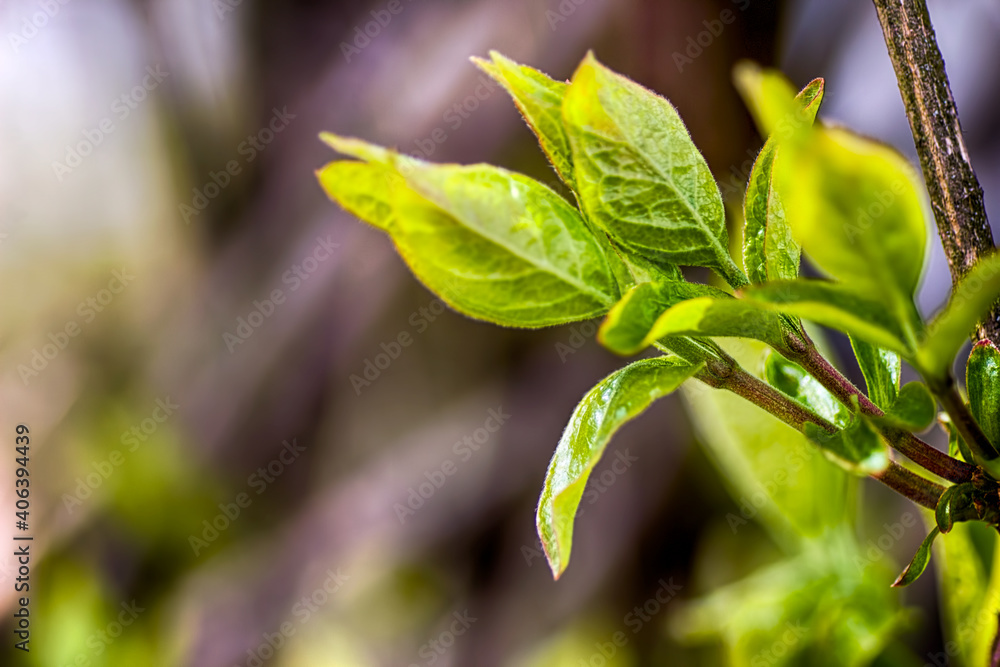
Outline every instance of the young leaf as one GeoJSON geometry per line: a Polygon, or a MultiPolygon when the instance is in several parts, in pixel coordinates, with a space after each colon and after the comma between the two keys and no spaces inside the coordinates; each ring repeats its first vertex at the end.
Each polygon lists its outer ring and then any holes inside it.
{"type": "Polygon", "coordinates": [[[701,368],[675,358],[660,357],[635,362],[606,377],[585,395],[572,415],[550,463],[537,512],[537,526],[548,561],[556,579],[564,572],[570,559],[574,519],[590,473],[599,460],[612,436],[621,426],[642,412],[655,400],[672,392],[701,368]]]}
{"type": "MultiPolygon", "coordinates": [[[[750,174],[744,202],[744,215],[745,219],[743,251],[745,268],[750,282],[761,283],[773,280],[788,280],[799,277],[800,249],[785,218],[785,211],[773,182],[773,167],[778,155],[777,144],[775,138],[769,138],[755,161],[750,174]]],[[[796,106],[803,111],[808,122],[814,120],[823,96],[823,79],[815,79],[795,97],[796,106]]]]}
{"type": "Polygon", "coordinates": [[[996,447],[1000,447],[1000,351],[989,341],[981,341],[974,345],[967,362],[966,383],[972,414],[991,443],[996,447]]]}
{"type": "Polygon", "coordinates": [[[972,506],[973,501],[974,487],[972,483],[964,483],[950,486],[944,491],[939,500],[935,510],[936,523],[941,533],[949,533],[956,521],[960,521],[968,518],[967,514],[972,506]]]}
{"type": "Polygon", "coordinates": [[[396,154],[367,143],[324,134],[324,139],[338,150],[369,160],[372,171],[333,162],[317,174],[328,194],[349,210],[388,232],[414,274],[453,308],[470,316],[508,326],[539,327],[580,320],[603,314],[618,298],[618,288],[605,253],[575,209],[553,191],[526,177],[489,166],[435,165],[396,154]]]}
{"type": "Polygon", "coordinates": [[[750,61],[740,61],[734,69],[733,77],[736,87],[750,111],[762,136],[767,137],[774,135],[784,138],[813,122],[823,95],[824,79],[814,79],[797,95],[790,81],[779,70],[763,68],[750,61]]]}
{"type": "Polygon", "coordinates": [[[974,457],[966,442],[952,422],[950,416],[944,412],[940,412],[937,417],[939,422],[948,435],[949,441],[948,454],[954,458],[959,458],[968,463],[975,463],[974,457]]]}
{"type": "Polygon", "coordinates": [[[878,419],[895,427],[914,432],[924,430],[933,422],[936,412],[936,403],[928,388],[922,382],[909,382],[901,388],[897,398],[885,412],[884,416],[878,419]]]}
{"type": "Polygon", "coordinates": [[[905,325],[915,330],[919,321],[912,300],[923,266],[926,247],[927,225],[920,181],[910,164],[893,149],[838,128],[816,128],[798,132],[793,139],[781,142],[782,159],[776,162],[774,179],[796,239],[813,262],[826,273],[848,285],[864,290],[905,325]]]}
{"type": "Polygon", "coordinates": [[[895,352],[881,348],[851,335],[850,340],[855,355],[866,382],[867,392],[869,398],[873,403],[884,411],[895,401],[899,391],[901,368],[900,356],[895,352]]]}
{"type": "Polygon", "coordinates": [[[572,150],[572,158],[581,206],[587,217],[608,233],[611,238],[634,253],[673,264],[706,266],[715,270],[736,288],[746,283],[746,278],[729,255],[724,209],[718,187],[703,157],[694,145],[677,112],[667,100],[604,67],[589,53],[576,71],[563,101],[563,117],[572,150]]]}
{"type": "Polygon", "coordinates": [[[978,261],[956,287],[948,304],[927,327],[926,336],[921,342],[917,354],[916,364],[924,377],[945,378],[949,376],[954,359],[961,347],[968,339],[977,322],[983,317],[1000,293],[1000,252],[978,261]]]}
{"type": "Polygon", "coordinates": [[[911,350],[906,333],[894,317],[878,302],[873,301],[860,291],[842,284],[818,280],[780,281],[743,289],[742,294],[745,299],[759,303],[764,307],[805,319],[842,331],[862,340],[906,355],[911,350]]]}
{"type": "Polygon", "coordinates": [[[814,378],[798,365],[787,360],[775,351],[768,355],[765,365],[766,378],[769,384],[840,428],[847,427],[851,420],[851,411],[814,378]]]}
{"type": "Polygon", "coordinates": [[[650,345],[651,341],[647,341],[650,332],[659,317],[672,306],[685,300],[705,296],[729,296],[720,290],[702,284],[681,282],[654,282],[639,284],[628,291],[617,304],[612,307],[598,331],[598,340],[610,350],[622,355],[630,355],[638,353],[650,345]]]}
{"type": "Polygon", "coordinates": [[[490,61],[474,57],[472,61],[507,90],[527,123],[538,139],[543,150],[561,178],[570,188],[575,189],[571,149],[562,119],[562,103],[568,84],[554,80],[538,70],[512,61],[496,51],[490,51],[490,61]]]}
{"type": "Polygon", "coordinates": [[[866,418],[856,413],[850,423],[845,427],[832,434],[814,423],[806,423],[803,433],[823,450],[825,455],[848,471],[861,476],[865,476],[883,471],[889,465],[889,457],[886,447],[866,418]]]}
{"type": "Polygon", "coordinates": [[[672,306],[658,317],[645,337],[643,344],[648,345],[664,337],[681,336],[728,337],[751,338],[766,343],[776,350],[787,350],[782,317],[753,302],[734,298],[726,294],[720,296],[708,296],[687,300],[672,306]]]}
{"type": "Polygon", "coordinates": [[[892,585],[892,587],[902,587],[907,586],[915,581],[924,571],[930,559],[931,553],[931,547],[935,538],[939,535],[939,530],[936,526],[924,540],[910,563],[899,576],[892,585]]]}

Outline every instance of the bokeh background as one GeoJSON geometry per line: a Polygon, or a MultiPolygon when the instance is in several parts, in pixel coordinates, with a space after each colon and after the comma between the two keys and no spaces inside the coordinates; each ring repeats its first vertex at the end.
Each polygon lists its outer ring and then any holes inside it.
{"type": "MultiPolygon", "coordinates": [[[[742,57],[782,68],[797,86],[822,75],[828,84],[821,116],[885,140],[913,157],[912,142],[873,8],[867,0],[762,2],[751,0],[401,0],[394,15],[384,2],[203,0],[5,0],[0,8],[0,362],[1,540],[13,531],[14,425],[31,426],[32,650],[26,655],[9,650],[17,561],[0,547],[0,601],[6,617],[3,664],[45,665],[532,666],[726,664],[727,605],[715,609],[716,638],[689,632],[691,601],[774,560],[780,545],[756,517],[733,526],[746,500],[718,472],[679,396],[664,400],[619,434],[584,498],[571,567],[554,583],[534,535],[534,508],[549,456],[574,405],[587,389],[622,362],[593,342],[593,322],[532,332],[499,329],[449,312],[413,279],[385,237],[328,202],[312,173],[335,156],[316,138],[321,129],[362,137],[434,160],[501,164],[554,185],[555,178],[509,99],[467,60],[493,49],[564,79],[590,48],[602,61],[672,99],[731,202],[736,205],[760,140],[730,81],[731,68],[742,57]],[[690,46],[726,9],[736,17],[704,46],[690,46]],[[607,658],[599,648],[619,630],[630,638],[607,658]]],[[[929,2],[971,153],[995,225],[1000,217],[1000,8],[995,0],[929,2]]],[[[944,646],[933,576],[892,598],[910,610],[876,664],[924,664],[944,646]]],[[[861,487],[872,517],[857,524],[858,541],[875,540],[915,509],[867,481],[861,487]]],[[[919,303],[930,314],[944,301],[950,284],[939,243],[931,254],[919,303]]],[[[924,536],[921,527],[908,529],[884,551],[885,586],[924,536]]],[[[782,630],[752,666],[780,664],[795,645],[782,630]]],[[[841,339],[829,342],[858,381],[841,339]]]]}

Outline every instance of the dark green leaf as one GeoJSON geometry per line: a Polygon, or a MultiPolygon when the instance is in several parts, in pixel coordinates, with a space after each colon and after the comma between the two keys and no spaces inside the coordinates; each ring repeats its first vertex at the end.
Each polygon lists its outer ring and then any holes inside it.
{"type": "Polygon", "coordinates": [[[569,421],[549,466],[537,513],[537,527],[550,566],[556,579],[564,572],[570,559],[574,519],[590,473],[599,460],[612,436],[621,426],[642,412],[655,400],[672,392],[701,368],[675,358],[662,357],[635,362],[611,374],[595,386],[580,402],[569,421]]]}
{"type": "Polygon", "coordinates": [[[927,428],[934,420],[936,412],[936,402],[927,387],[923,383],[914,381],[906,384],[900,389],[898,397],[886,411],[884,416],[878,419],[895,427],[910,431],[921,431],[927,428]]]}
{"type": "MultiPolygon", "coordinates": [[[[785,212],[773,183],[773,167],[778,153],[776,139],[769,138],[757,158],[750,173],[744,204],[745,225],[743,251],[745,268],[750,282],[761,283],[773,280],[790,280],[798,277],[800,257],[800,249],[785,218],[785,212]]],[[[823,96],[823,79],[817,79],[811,83],[796,96],[795,101],[809,123],[814,120],[823,96]]]]}
{"type": "Polygon", "coordinates": [[[370,144],[326,134],[322,138],[340,151],[369,161],[376,167],[370,171],[336,162],[319,172],[319,180],[330,196],[349,210],[388,232],[415,275],[452,307],[468,315],[507,326],[540,327],[590,318],[603,314],[619,298],[618,287],[604,252],[574,208],[552,191],[529,178],[489,166],[435,165],[394,153],[370,144]]]}
{"type": "Polygon", "coordinates": [[[901,368],[900,356],[895,352],[887,350],[852,336],[850,341],[859,365],[866,382],[867,394],[870,400],[884,411],[895,401],[899,391],[901,368]]]}
{"type": "Polygon", "coordinates": [[[966,382],[972,414],[993,446],[1000,449],[1000,351],[989,341],[981,341],[974,346],[967,361],[966,382]]]}
{"type": "Polygon", "coordinates": [[[936,526],[923,541],[909,565],[903,571],[892,585],[894,587],[902,587],[907,586],[915,581],[924,571],[930,559],[931,553],[931,547],[935,538],[939,535],[939,530],[936,526]]]}
{"type": "Polygon", "coordinates": [[[950,486],[944,492],[940,498],[935,510],[935,517],[937,526],[941,533],[950,533],[955,522],[969,519],[968,512],[972,506],[974,491],[973,483],[964,483],[950,486]]]}
{"type": "Polygon", "coordinates": [[[926,336],[921,342],[917,354],[917,367],[927,377],[946,378],[950,373],[954,359],[962,345],[966,342],[977,323],[987,312],[1000,294],[1000,254],[994,254],[979,261],[966,275],[954,290],[948,305],[927,327],[926,336]]]}
{"type": "Polygon", "coordinates": [[[568,85],[564,82],[554,80],[536,69],[518,64],[495,51],[490,51],[490,61],[473,57],[473,62],[505,88],[511,96],[528,125],[536,135],[543,150],[564,182],[574,189],[572,156],[568,138],[562,120],[562,102],[568,85]]]}
{"type": "Polygon", "coordinates": [[[827,390],[814,378],[798,365],[787,360],[778,353],[773,352],[768,356],[765,366],[766,378],[769,384],[835,425],[839,427],[845,427],[851,422],[851,411],[827,390]]]}
{"type": "Polygon", "coordinates": [[[839,330],[876,345],[905,354],[913,348],[907,343],[907,335],[903,328],[882,305],[857,290],[841,284],[818,280],[781,281],[747,288],[742,291],[746,299],[765,304],[774,310],[805,319],[839,330]]]}
{"type": "Polygon", "coordinates": [[[745,277],[729,255],[724,209],[718,187],[703,157],[694,145],[677,112],[667,100],[604,67],[589,53],[576,71],[563,101],[563,116],[572,149],[572,159],[582,208],[590,220],[607,232],[612,239],[639,255],[673,264],[706,266],[715,269],[735,287],[746,283],[745,277]]]}

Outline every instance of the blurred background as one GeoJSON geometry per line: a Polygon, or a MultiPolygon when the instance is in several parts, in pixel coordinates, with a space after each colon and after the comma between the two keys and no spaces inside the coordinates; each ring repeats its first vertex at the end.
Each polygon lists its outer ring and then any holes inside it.
{"type": "MultiPolygon", "coordinates": [[[[731,67],[742,57],[782,68],[797,86],[823,75],[827,93],[820,115],[891,143],[913,158],[912,142],[873,7],[868,1],[642,0],[381,0],[354,2],[218,0],[5,0],[0,8],[0,304],[2,537],[14,532],[14,427],[31,427],[31,653],[10,651],[18,563],[5,545],[0,560],[6,665],[455,666],[822,664],[815,651],[850,645],[842,664],[928,665],[946,654],[933,576],[900,593],[887,587],[925,535],[919,511],[867,481],[854,484],[813,453],[777,451],[755,462],[753,480],[724,475],[726,426],[761,433],[758,452],[770,446],[761,418],[694,391],[662,401],[617,436],[583,497],[572,564],[554,583],[534,533],[534,509],[550,454],[577,399],[622,362],[593,341],[594,322],[531,332],[498,329],[449,312],[411,276],[386,237],[329,203],[312,173],[335,156],[316,138],[321,129],[358,136],[434,161],[498,163],[556,186],[556,179],[510,100],[467,60],[491,49],[565,79],[586,51],[673,101],[715,173],[727,203],[738,205],[760,139],[730,80],[731,67]],[[788,525],[807,534],[823,511],[851,515],[861,495],[870,515],[848,523],[848,535],[788,550],[788,525]],[[838,551],[837,540],[851,542],[840,573],[814,572],[820,554],[838,551]],[[798,455],[811,474],[779,474],[798,455]],[[812,601],[807,613],[787,602],[801,593],[812,601]]],[[[995,0],[930,1],[970,152],[995,226],[1000,216],[1000,5],[995,0]]],[[[930,314],[946,300],[950,278],[936,238],[921,293],[921,307],[930,314]]],[[[828,341],[857,382],[844,340],[828,341]]]]}

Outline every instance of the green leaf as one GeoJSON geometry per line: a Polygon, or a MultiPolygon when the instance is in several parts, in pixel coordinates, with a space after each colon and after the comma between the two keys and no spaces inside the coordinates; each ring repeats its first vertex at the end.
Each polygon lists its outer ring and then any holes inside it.
{"type": "Polygon", "coordinates": [[[854,353],[866,382],[867,394],[869,398],[873,403],[884,411],[895,401],[899,391],[901,368],[900,356],[895,352],[884,349],[852,336],[850,340],[854,353]]]}
{"type": "Polygon", "coordinates": [[[936,524],[941,533],[946,534],[950,532],[957,521],[968,520],[968,513],[972,506],[975,490],[973,483],[964,483],[950,486],[943,492],[935,509],[935,516],[936,524]]]}
{"type": "Polygon", "coordinates": [[[939,533],[939,529],[935,526],[924,540],[910,563],[899,576],[892,585],[892,587],[904,587],[909,585],[915,581],[924,571],[930,559],[931,553],[931,547],[935,539],[939,533]]]}
{"type": "MultiPolygon", "coordinates": [[[[748,576],[725,585],[693,601],[683,601],[680,609],[668,620],[672,634],[685,643],[720,641],[726,646],[725,656],[701,664],[721,664],[744,667],[858,667],[888,664],[878,659],[895,636],[906,630],[909,613],[900,609],[899,596],[884,584],[891,573],[886,571],[884,562],[868,563],[862,548],[856,545],[847,525],[825,533],[821,538],[805,541],[800,553],[758,570],[748,576]]],[[[727,575],[746,558],[748,537],[740,533],[708,555],[712,570],[723,570],[727,575]]]]}
{"type": "Polygon", "coordinates": [[[702,297],[681,302],[671,307],[658,318],[648,333],[644,342],[648,344],[665,337],[682,336],[731,337],[750,338],[764,342],[777,350],[787,350],[783,321],[777,314],[762,308],[758,304],[725,295],[721,297],[702,297]]]}
{"type": "Polygon", "coordinates": [[[812,80],[797,96],[790,81],[779,70],[764,68],[750,61],[741,61],[734,69],[734,82],[745,103],[750,110],[762,136],[767,137],[774,135],[784,137],[802,127],[812,124],[824,93],[824,80],[819,78],[812,80]]]}
{"type": "Polygon", "coordinates": [[[912,348],[907,342],[907,333],[892,315],[886,311],[885,307],[858,290],[842,284],[819,280],[780,281],[747,288],[741,291],[744,298],[761,304],[765,307],[842,331],[856,338],[906,355],[912,348]]]}
{"type": "MultiPolygon", "coordinates": [[[[744,263],[749,280],[755,283],[798,278],[800,258],[800,247],[793,237],[791,229],[785,218],[785,211],[773,182],[773,168],[778,153],[776,139],[769,138],[755,161],[749,177],[744,204],[745,223],[743,249],[744,263]]],[[[796,104],[805,114],[805,118],[809,123],[814,120],[823,96],[823,79],[817,79],[812,82],[795,97],[796,104]]],[[[791,92],[791,87],[781,87],[781,92],[791,92]]]]}
{"type": "Polygon", "coordinates": [[[729,296],[720,290],[702,284],[681,282],[654,282],[639,284],[629,290],[618,303],[613,306],[598,331],[598,340],[607,348],[621,355],[631,355],[641,351],[651,344],[647,339],[658,318],[672,306],[685,300],[710,295],[729,296]]]}
{"type": "Polygon", "coordinates": [[[724,210],[719,190],[705,161],[695,146],[677,112],[667,100],[604,67],[589,53],[576,71],[563,102],[563,117],[569,139],[581,206],[587,217],[625,248],[649,258],[675,264],[711,267],[735,287],[745,284],[746,279],[729,254],[724,210]]]}
{"type": "Polygon", "coordinates": [[[997,547],[997,533],[995,529],[979,522],[957,523],[947,537],[935,545],[935,557],[941,560],[937,572],[940,580],[942,613],[948,645],[956,647],[956,663],[970,667],[989,664],[997,631],[997,613],[1000,607],[1000,551],[997,547]],[[978,542],[986,547],[985,552],[977,547],[978,542]]]}
{"type": "Polygon", "coordinates": [[[766,380],[774,387],[833,424],[841,428],[847,426],[851,420],[851,411],[814,378],[798,365],[787,360],[775,351],[768,356],[765,366],[766,380]]]}
{"type": "Polygon", "coordinates": [[[948,435],[949,441],[949,445],[948,450],[949,456],[958,457],[962,460],[968,463],[975,463],[974,457],[966,442],[952,422],[950,416],[944,412],[940,412],[937,417],[939,422],[948,435]]]}
{"type": "Polygon", "coordinates": [[[886,447],[867,419],[856,412],[850,424],[832,434],[814,423],[806,423],[803,432],[809,439],[820,447],[828,457],[846,470],[858,475],[865,476],[883,471],[889,465],[889,455],[886,447]]]}
{"type": "Polygon", "coordinates": [[[564,572],[570,559],[574,519],[590,473],[601,457],[612,436],[621,426],[641,413],[655,400],[672,392],[702,367],[674,358],[660,357],[635,362],[609,375],[587,393],[576,408],[560,440],[549,466],[537,513],[537,526],[549,564],[556,579],[564,572]]]}
{"type": "MultiPolygon", "coordinates": [[[[796,542],[799,536],[823,536],[833,527],[843,522],[848,514],[850,479],[838,466],[832,464],[800,432],[732,392],[712,389],[701,383],[694,382],[685,384],[682,391],[701,442],[722,474],[739,509],[725,516],[728,528],[735,531],[750,521],[759,521],[780,544],[796,542]]],[[[747,372],[759,377],[763,377],[765,358],[772,351],[757,341],[730,338],[722,341],[726,349],[747,372]]]]}
{"type": "Polygon", "coordinates": [[[927,236],[927,225],[920,181],[911,165],[893,149],[840,128],[818,127],[797,132],[791,140],[781,142],[782,159],[776,162],[774,179],[795,237],[813,263],[829,275],[848,285],[864,291],[887,308],[894,317],[915,331],[920,324],[912,299],[923,268],[927,236]]]}
{"type": "Polygon", "coordinates": [[[536,69],[516,63],[495,51],[490,51],[490,61],[474,57],[472,61],[507,90],[530,128],[536,135],[543,150],[561,178],[569,187],[575,189],[571,149],[568,137],[562,121],[562,103],[568,84],[554,80],[536,69]]]}
{"type": "Polygon", "coordinates": [[[925,376],[940,379],[949,377],[954,359],[962,345],[966,342],[978,322],[988,311],[1000,293],[1000,253],[981,259],[976,263],[955,288],[948,304],[926,328],[926,337],[921,341],[917,354],[916,366],[925,376]]]}
{"type": "Polygon", "coordinates": [[[966,382],[972,414],[993,446],[1000,449],[1000,351],[989,341],[979,341],[973,348],[967,361],[966,374],[966,382]]]}
{"type": "Polygon", "coordinates": [[[618,287],[603,250],[575,209],[553,191],[526,177],[489,166],[435,165],[401,155],[364,142],[324,134],[324,139],[338,150],[369,161],[369,171],[354,163],[331,163],[317,174],[327,193],[349,210],[389,233],[401,255],[419,279],[453,308],[470,316],[507,326],[542,327],[601,316],[619,297],[618,287]]]}
{"type": "Polygon", "coordinates": [[[933,422],[936,414],[936,402],[925,384],[915,381],[906,384],[900,389],[898,397],[886,411],[884,416],[876,419],[901,429],[917,432],[924,430],[933,422]]]}
{"type": "Polygon", "coordinates": [[[598,338],[609,349],[623,355],[635,354],[663,338],[681,336],[708,337],[733,337],[752,338],[767,343],[777,349],[786,349],[782,317],[751,302],[736,299],[720,290],[699,284],[669,283],[644,283],[632,289],[612,309],[599,330],[598,338]]]}

